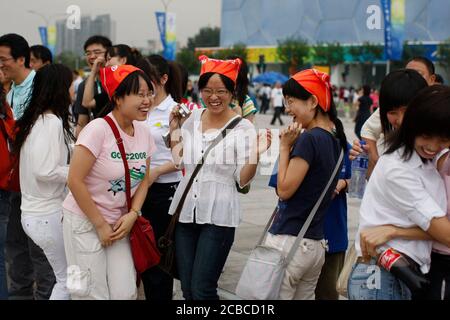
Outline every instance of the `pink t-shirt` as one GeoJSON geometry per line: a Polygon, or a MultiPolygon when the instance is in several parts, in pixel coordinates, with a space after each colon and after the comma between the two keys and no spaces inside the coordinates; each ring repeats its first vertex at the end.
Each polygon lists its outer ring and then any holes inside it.
{"type": "MultiPolygon", "coordinates": [[[[123,162],[111,128],[104,119],[100,118],[92,121],[82,130],[75,145],[81,145],[85,147],[95,156],[96,160],[89,174],[85,179],[86,185],[93,200],[104,217],[108,224],[114,224],[119,219],[121,215],[127,212],[125,186],[125,179],[123,162]]],[[[138,186],[145,176],[147,167],[146,161],[156,149],[154,141],[144,121],[142,122],[134,121],[134,136],[130,136],[121,130],[111,113],[109,115],[114,121],[124,142],[125,151],[127,155],[131,181],[131,196],[133,196],[138,186]]],[[[67,210],[77,214],[84,215],[70,191],[62,206],[67,210]]]]}
{"type": "MultiPolygon", "coordinates": [[[[446,191],[447,199],[447,216],[450,220],[450,157],[448,153],[445,157],[447,157],[440,171],[440,173],[444,181],[446,191]]],[[[450,248],[438,242],[433,242],[433,251],[435,251],[442,254],[450,255],[450,248]]]]}

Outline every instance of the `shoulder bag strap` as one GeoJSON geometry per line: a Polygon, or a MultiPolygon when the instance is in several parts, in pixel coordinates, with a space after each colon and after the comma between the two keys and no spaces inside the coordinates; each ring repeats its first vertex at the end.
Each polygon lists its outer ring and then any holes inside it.
{"type": "Polygon", "coordinates": [[[218,143],[224,139],[228,132],[228,131],[233,129],[242,119],[242,117],[237,117],[232,120],[229,124],[215,139],[205,152],[199,162],[196,166],[191,176],[181,197],[167,230],[166,231],[165,235],[168,239],[172,237],[175,226],[178,221],[181,211],[188,193],[192,185],[195,178],[202,167],[208,154],[218,143]]]}
{"type": "Polygon", "coordinates": [[[108,116],[105,116],[103,119],[108,123],[112,130],[116,140],[117,145],[119,149],[124,166],[125,172],[125,189],[127,204],[127,208],[129,212],[131,208],[131,186],[129,168],[128,163],[126,159],[126,154],[124,148],[123,141],[121,137],[117,127],[113,120],[108,116]]]}
{"type": "Polygon", "coordinates": [[[329,180],[327,184],[309,215],[307,219],[303,225],[298,235],[296,240],[292,246],[290,251],[286,259],[286,263],[289,263],[296,251],[300,242],[303,238],[309,227],[315,215],[331,185],[333,181],[337,174],[343,159],[344,154],[344,150],[342,148],[337,162],[337,163],[329,180]]]}
{"type": "MultiPolygon", "coordinates": [[[[322,203],[324,197],[329,189],[331,184],[336,176],[336,175],[341,164],[343,159],[344,152],[342,148],[337,162],[337,163],[329,180],[326,186],[322,192],[315,205],[311,211],[307,219],[303,225],[286,259],[287,264],[292,258],[299,244],[309,227],[318,209],[322,203]]],[[[275,216],[278,211],[278,206],[272,214],[268,222],[265,227],[264,231],[257,244],[257,246],[262,244],[270,226],[271,226],[275,216]]]]}

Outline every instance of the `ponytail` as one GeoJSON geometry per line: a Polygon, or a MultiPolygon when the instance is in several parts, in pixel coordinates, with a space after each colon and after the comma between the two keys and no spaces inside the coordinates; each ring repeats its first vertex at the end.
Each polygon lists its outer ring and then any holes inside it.
{"type": "MultiPolygon", "coordinates": [[[[183,96],[182,87],[181,88],[182,83],[181,72],[177,66],[175,62],[169,62],[160,55],[153,54],[147,57],[150,64],[154,66],[158,73],[159,79],[160,79],[166,74],[168,77],[168,79],[164,86],[166,93],[171,95],[176,102],[180,103],[183,96]]],[[[160,80],[157,82],[160,83],[160,80]]]]}
{"type": "Polygon", "coordinates": [[[328,115],[331,121],[334,123],[336,132],[335,133],[336,136],[340,142],[342,148],[343,148],[344,152],[347,152],[348,148],[347,144],[347,140],[342,122],[341,121],[338,117],[336,107],[334,103],[333,99],[331,99],[331,104],[329,112],[328,110],[328,115]]]}
{"type": "Polygon", "coordinates": [[[183,99],[182,84],[182,77],[181,72],[175,62],[169,62],[168,65],[169,65],[169,69],[168,80],[165,85],[166,92],[168,92],[177,103],[181,103],[182,97],[183,99]]]}

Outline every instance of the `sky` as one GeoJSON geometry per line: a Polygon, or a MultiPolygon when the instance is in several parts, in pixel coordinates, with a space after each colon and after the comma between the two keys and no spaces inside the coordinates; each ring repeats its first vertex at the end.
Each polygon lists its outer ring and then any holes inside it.
{"type": "Polygon", "coordinates": [[[0,11],[2,15],[0,22],[0,34],[10,33],[12,32],[20,34],[26,38],[30,45],[41,43],[38,31],[38,26],[44,25],[44,19],[35,14],[27,13],[30,9],[40,13],[50,19],[50,23],[62,18],[70,5],[78,5],[82,15],[89,15],[110,14],[112,19],[116,22],[116,43],[125,43],[131,46],[142,47],[147,47],[147,40],[159,40],[159,36],[154,11],[164,11],[163,2],[169,3],[168,11],[176,13],[177,40],[182,46],[186,44],[188,38],[194,36],[202,26],[220,27],[221,13],[221,0],[88,0],[0,0],[0,11]]]}

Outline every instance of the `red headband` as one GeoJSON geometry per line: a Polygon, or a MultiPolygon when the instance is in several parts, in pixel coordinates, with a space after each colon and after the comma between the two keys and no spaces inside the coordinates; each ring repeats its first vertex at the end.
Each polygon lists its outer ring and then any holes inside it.
{"type": "Polygon", "coordinates": [[[202,64],[201,69],[200,76],[205,73],[212,72],[221,74],[231,79],[235,84],[237,78],[242,61],[238,58],[233,60],[225,60],[211,59],[204,55],[200,56],[199,55],[199,59],[202,64]]]}
{"type": "Polygon", "coordinates": [[[111,99],[120,83],[130,74],[136,71],[140,71],[142,70],[131,65],[115,65],[110,67],[100,68],[100,80],[102,85],[109,97],[111,99]]]}
{"type": "Polygon", "coordinates": [[[316,96],[318,100],[319,106],[327,113],[330,109],[331,105],[330,76],[327,74],[319,71],[315,69],[309,69],[296,73],[292,78],[296,81],[310,93],[316,96]]]}

